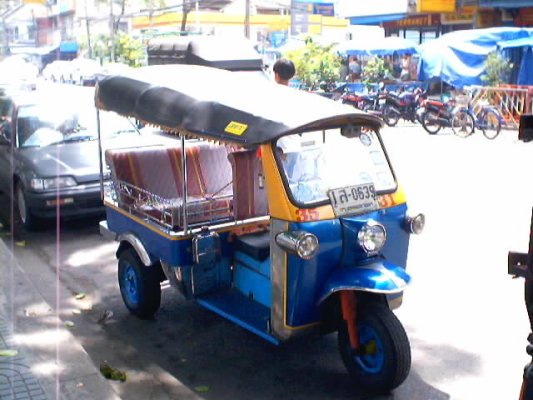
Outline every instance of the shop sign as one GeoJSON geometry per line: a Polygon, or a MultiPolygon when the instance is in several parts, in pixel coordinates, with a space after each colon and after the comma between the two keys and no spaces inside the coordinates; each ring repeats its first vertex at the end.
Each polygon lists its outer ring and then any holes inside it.
{"type": "Polygon", "coordinates": [[[335,16],[334,7],[334,3],[314,3],[313,6],[313,14],[325,16],[335,16]]]}
{"type": "Polygon", "coordinates": [[[400,20],[387,22],[383,23],[383,27],[387,29],[398,29],[418,27],[422,27],[435,26],[440,24],[440,14],[433,14],[429,15],[425,15],[413,16],[400,20]]]}
{"type": "Polygon", "coordinates": [[[515,21],[515,25],[517,26],[526,27],[533,27],[533,8],[523,8],[521,9],[520,9],[519,13],[515,21]]]}
{"type": "Polygon", "coordinates": [[[477,7],[471,6],[466,6],[468,7],[463,7],[459,9],[454,13],[445,13],[441,14],[441,24],[444,25],[472,24],[474,20],[475,15],[477,11],[477,7]]]}
{"type": "Polygon", "coordinates": [[[476,17],[476,28],[486,28],[490,27],[499,26],[501,22],[500,14],[495,10],[488,9],[478,10],[476,17]]]}
{"type": "Polygon", "coordinates": [[[422,13],[452,13],[456,11],[456,0],[416,0],[416,8],[417,12],[422,13]]]}
{"type": "Polygon", "coordinates": [[[291,1],[291,35],[295,36],[299,34],[308,32],[309,24],[309,14],[312,13],[312,4],[307,3],[298,1],[291,1]]]}

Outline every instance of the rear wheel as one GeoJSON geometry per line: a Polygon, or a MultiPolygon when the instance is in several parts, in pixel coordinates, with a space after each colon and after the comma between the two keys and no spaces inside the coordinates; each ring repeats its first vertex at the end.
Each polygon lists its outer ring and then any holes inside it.
{"type": "Polygon", "coordinates": [[[473,116],[469,112],[465,110],[459,110],[453,114],[451,124],[452,130],[455,135],[460,137],[465,138],[473,134],[474,131],[475,123],[473,116]]]}
{"type": "Polygon", "coordinates": [[[492,140],[496,138],[499,134],[501,130],[501,119],[499,114],[494,110],[489,109],[485,113],[480,123],[480,127],[484,136],[488,139],[492,140]]]}
{"type": "Polygon", "coordinates": [[[122,252],[119,257],[118,268],[118,277],[121,294],[124,302],[129,311],[140,319],[148,319],[153,317],[160,307],[161,297],[161,290],[158,269],[153,266],[145,266],[142,262],[133,247],[122,252]]]}
{"type": "Polygon", "coordinates": [[[399,112],[392,107],[388,105],[386,105],[383,110],[383,115],[382,117],[384,121],[387,125],[392,127],[397,125],[398,121],[399,123],[400,116],[399,112]]]}
{"type": "Polygon", "coordinates": [[[428,110],[424,112],[424,113],[421,117],[422,126],[427,132],[431,134],[435,134],[439,132],[442,127],[442,126],[439,121],[439,118],[438,113],[432,110],[428,110]]]}
{"type": "Polygon", "coordinates": [[[405,331],[401,323],[389,308],[380,304],[368,304],[358,309],[357,324],[357,329],[359,336],[360,349],[356,350],[352,348],[346,324],[342,322],[338,335],[339,348],[343,362],[352,378],[358,386],[368,392],[375,393],[387,393],[401,384],[408,376],[411,365],[411,356],[410,345],[405,331]]]}

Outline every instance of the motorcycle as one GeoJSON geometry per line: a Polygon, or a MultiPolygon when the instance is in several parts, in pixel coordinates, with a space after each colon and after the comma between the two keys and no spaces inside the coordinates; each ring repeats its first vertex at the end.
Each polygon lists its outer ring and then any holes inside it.
{"type": "Polygon", "coordinates": [[[412,122],[420,122],[420,120],[417,111],[419,107],[422,103],[426,96],[426,92],[420,88],[416,88],[413,92],[406,91],[399,94],[387,93],[385,99],[386,99],[382,114],[382,118],[387,125],[391,127],[397,125],[400,119],[412,122]]]}
{"type": "Polygon", "coordinates": [[[454,133],[460,136],[466,136],[470,134],[474,131],[475,121],[471,113],[463,107],[457,107],[456,101],[452,99],[446,102],[429,99],[423,101],[422,105],[417,112],[419,120],[420,120],[424,129],[430,134],[436,134],[444,127],[451,127],[454,133]]]}

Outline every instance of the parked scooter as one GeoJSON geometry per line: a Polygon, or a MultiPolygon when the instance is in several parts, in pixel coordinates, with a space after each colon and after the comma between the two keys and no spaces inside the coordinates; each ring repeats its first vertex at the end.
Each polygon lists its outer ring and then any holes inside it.
{"type": "Polygon", "coordinates": [[[417,88],[413,91],[405,91],[399,94],[391,93],[386,93],[386,101],[382,113],[382,117],[385,123],[389,126],[396,126],[400,119],[412,122],[420,121],[417,111],[426,96],[426,92],[421,88],[417,88]]]}
{"type": "Polygon", "coordinates": [[[384,91],[384,84],[380,83],[377,91],[370,93],[360,93],[348,92],[342,95],[341,99],[343,104],[348,104],[352,105],[356,108],[381,117],[382,115],[383,107],[386,102],[386,97],[387,95],[384,91]]]}
{"type": "Polygon", "coordinates": [[[464,136],[471,134],[473,132],[475,123],[474,119],[470,113],[462,107],[457,107],[454,98],[446,102],[428,99],[423,101],[422,105],[419,109],[417,113],[424,129],[431,134],[436,134],[444,127],[451,127],[454,133],[461,131],[464,136]]]}

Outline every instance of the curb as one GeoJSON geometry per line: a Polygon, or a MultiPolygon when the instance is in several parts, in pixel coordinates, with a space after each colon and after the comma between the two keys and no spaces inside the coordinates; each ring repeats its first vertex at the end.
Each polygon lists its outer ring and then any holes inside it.
{"type": "Polygon", "coordinates": [[[0,356],[0,396],[2,400],[20,399],[43,400],[50,399],[73,400],[116,400],[120,399],[110,384],[101,374],[85,351],[65,325],[58,317],[52,306],[45,301],[13,256],[12,252],[3,240],[0,241],[0,350],[9,349],[18,352],[10,356],[0,356]]]}

